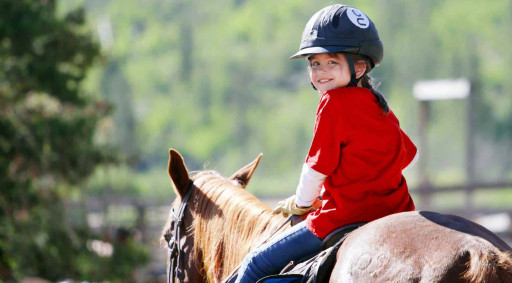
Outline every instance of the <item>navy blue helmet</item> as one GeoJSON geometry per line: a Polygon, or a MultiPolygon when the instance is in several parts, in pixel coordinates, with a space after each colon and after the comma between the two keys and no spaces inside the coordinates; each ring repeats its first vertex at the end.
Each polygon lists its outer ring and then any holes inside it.
{"type": "Polygon", "coordinates": [[[316,54],[341,52],[364,55],[371,59],[371,68],[375,67],[382,61],[383,55],[383,46],[374,23],[363,13],[357,9],[349,6],[339,4],[335,4],[324,8],[313,15],[307,24],[303,32],[299,51],[289,58],[293,59],[316,54]]]}

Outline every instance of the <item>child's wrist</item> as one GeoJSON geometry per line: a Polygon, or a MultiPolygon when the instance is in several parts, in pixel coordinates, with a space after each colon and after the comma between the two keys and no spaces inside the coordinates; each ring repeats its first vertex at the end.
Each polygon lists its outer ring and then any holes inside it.
{"type": "Polygon", "coordinates": [[[310,206],[301,206],[297,205],[296,204],[297,208],[302,209],[306,209],[312,207],[310,206]]]}

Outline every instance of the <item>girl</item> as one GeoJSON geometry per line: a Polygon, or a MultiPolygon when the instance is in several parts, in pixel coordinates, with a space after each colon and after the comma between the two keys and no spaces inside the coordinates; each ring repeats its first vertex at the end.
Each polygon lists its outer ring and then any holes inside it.
{"type": "Polygon", "coordinates": [[[349,224],[368,222],[391,214],[415,209],[402,170],[413,161],[417,151],[410,139],[400,128],[398,119],[389,108],[382,94],[373,88],[368,72],[380,63],[383,57],[383,46],[373,22],[362,12],[354,8],[340,4],[327,7],[317,12],[309,21],[304,30],[299,51],[291,59],[305,57],[309,62],[309,75],[312,85],[320,95],[312,143],[304,164],[295,195],[280,203],[273,211],[301,215],[309,212],[323,189],[321,206],[308,215],[305,221],[289,229],[275,239],[247,255],[241,265],[237,282],[255,282],[264,276],[277,273],[288,263],[319,252],[323,238],[336,229],[349,224]]]}

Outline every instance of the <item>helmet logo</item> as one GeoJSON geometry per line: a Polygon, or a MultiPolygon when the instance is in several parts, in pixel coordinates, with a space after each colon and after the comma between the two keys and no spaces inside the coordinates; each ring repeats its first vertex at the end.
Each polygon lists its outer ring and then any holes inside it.
{"type": "Polygon", "coordinates": [[[318,31],[316,30],[311,30],[310,35],[309,33],[309,38],[312,39],[316,39],[317,37],[317,35],[318,31]]]}
{"type": "Polygon", "coordinates": [[[360,28],[365,29],[369,27],[370,23],[370,22],[367,16],[363,13],[357,9],[349,7],[346,12],[348,17],[353,24],[360,28]]]}

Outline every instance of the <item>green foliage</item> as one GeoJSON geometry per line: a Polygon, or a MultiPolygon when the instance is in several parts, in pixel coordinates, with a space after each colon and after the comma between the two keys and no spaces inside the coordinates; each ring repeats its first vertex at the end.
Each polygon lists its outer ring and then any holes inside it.
{"type": "MultiPolygon", "coordinates": [[[[112,280],[129,275],[113,268],[112,259],[98,257],[87,249],[84,241],[94,236],[87,229],[77,232],[67,222],[61,201],[77,188],[82,190],[74,195],[119,198],[128,196],[167,202],[171,192],[165,170],[169,146],[178,149],[184,156],[190,170],[215,169],[227,176],[262,152],[264,157],[248,189],[260,195],[286,195],[292,193],[311,139],[318,96],[309,85],[304,61],[287,59],[297,50],[304,25],[312,14],[333,1],[281,0],[156,1],[116,0],[14,1],[0,0],[0,159],[1,185],[0,274],[3,278],[36,274],[52,279],[65,277],[112,280]],[[101,47],[96,44],[90,30],[110,31],[114,38],[106,39],[101,47]],[[45,263],[55,261],[55,270],[32,266],[35,262],[26,257],[29,251],[45,263]],[[86,6],[89,28],[85,23],[84,11],[75,7],[86,6]],[[113,159],[122,161],[120,165],[108,163],[113,159]],[[102,60],[104,65],[93,64],[102,60]]],[[[354,5],[369,15],[376,24],[385,47],[384,62],[371,73],[382,83],[380,88],[408,134],[417,142],[418,103],[412,96],[412,86],[417,80],[468,77],[474,83],[472,93],[476,98],[477,180],[512,178],[512,118],[511,41],[507,36],[512,33],[511,0],[501,0],[483,5],[477,1],[347,0],[345,4],[354,5]]],[[[465,181],[465,102],[461,101],[432,102],[432,117],[428,134],[430,172],[436,185],[465,181]]],[[[125,255],[116,255],[117,265],[128,271],[138,265],[136,254],[144,258],[144,252],[133,242],[125,255]]],[[[405,172],[410,185],[415,186],[417,171],[405,172]]]]}
{"type": "MultiPolygon", "coordinates": [[[[66,278],[103,279],[85,271],[87,265],[96,270],[102,270],[102,260],[86,246],[87,240],[96,237],[87,227],[71,226],[63,202],[72,190],[77,188],[94,170],[97,165],[114,161],[117,155],[110,147],[98,145],[95,141],[96,125],[110,112],[110,105],[104,102],[91,100],[80,88],[87,71],[99,58],[99,48],[85,27],[84,9],[77,9],[60,18],[55,16],[55,1],[9,1],[1,0],[0,8],[0,101],[0,204],[0,280],[18,280],[26,276],[39,276],[53,281],[66,278]]],[[[134,254],[144,254],[140,251],[133,250],[134,254]]],[[[137,264],[128,263],[132,268],[137,264]]]]}
{"type": "MultiPolygon", "coordinates": [[[[194,170],[209,167],[228,175],[261,152],[265,154],[254,182],[248,189],[264,193],[290,194],[293,190],[311,138],[315,110],[318,98],[308,83],[305,63],[301,60],[291,61],[287,58],[297,50],[304,25],[312,13],[333,2],[296,0],[282,1],[167,1],[161,0],[144,3],[137,1],[91,1],[86,1],[91,22],[99,25],[107,21],[112,27],[113,41],[107,52],[111,55],[110,62],[115,68],[107,66],[90,85],[116,106],[112,140],[122,137],[125,156],[134,156],[132,166],[134,180],[146,179],[141,176],[162,170],[163,178],[137,186],[142,192],[166,191],[162,187],[168,147],[177,148],[184,155],[189,167],[194,170]],[[270,189],[267,184],[281,184],[278,188],[270,189]]],[[[478,178],[505,178],[510,175],[512,163],[499,152],[512,152],[512,117],[510,113],[512,84],[507,78],[511,76],[511,41],[505,36],[511,32],[510,0],[495,1],[484,7],[477,1],[365,1],[344,1],[365,11],[376,24],[385,47],[384,62],[371,73],[382,83],[380,87],[407,133],[416,141],[418,103],[412,96],[412,86],[417,80],[467,77],[474,82],[473,95],[477,97],[477,144],[478,152],[478,168],[485,168],[478,178]]],[[[433,179],[445,182],[445,169],[458,181],[464,180],[465,144],[465,103],[460,100],[433,104],[433,117],[428,131],[430,152],[428,157],[433,179]]],[[[415,185],[415,172],[412,168],[409,183],[415,185]]]]}

